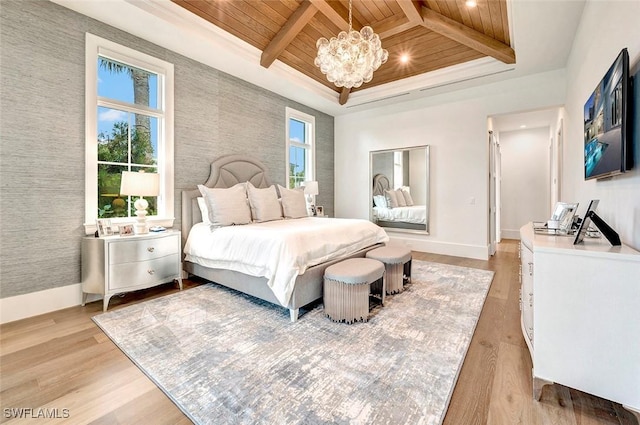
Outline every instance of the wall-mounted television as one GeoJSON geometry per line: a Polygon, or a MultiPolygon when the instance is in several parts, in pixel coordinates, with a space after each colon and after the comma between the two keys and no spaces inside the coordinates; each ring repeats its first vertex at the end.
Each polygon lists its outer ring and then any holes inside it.
{"type": "Polygon", "coordinates": [[[633,167],[633,144],[631,130],[631,123],[632,117],[630,112],[632,92],[629,71],[629,56],[626,48],[623,49],[584,105],[584,180],[605,178],[626,172],[633,167]]]}

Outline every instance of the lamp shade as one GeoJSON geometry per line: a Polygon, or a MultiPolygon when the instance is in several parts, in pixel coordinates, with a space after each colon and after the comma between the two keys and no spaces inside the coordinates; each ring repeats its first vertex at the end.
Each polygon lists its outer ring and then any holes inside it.
{"type": "Polygon", "coordinates": [[[307,195],[317,195],[319,194],[318,183],[317,181],[308,181],[304,182],[304,193],[307,195]]]}
{"type": "Polygon", "coordinates": [[[120,193],[121,195],[142,196],[159,196],[159,174],[153,173],[124,171],[122,172],[120,193]]]}

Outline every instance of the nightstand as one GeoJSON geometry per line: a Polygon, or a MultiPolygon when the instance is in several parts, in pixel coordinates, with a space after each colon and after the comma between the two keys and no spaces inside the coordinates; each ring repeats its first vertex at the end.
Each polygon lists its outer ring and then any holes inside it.
{"type": "Polygon", "coordinates": [[[179,231],[168,230],[162,232],[128,236],[86,237],[82,238],[82,286],[83,296],[82,305],[85,305],[88,294],[103,294],[103,311],[106,311],[111,297],[116,294],[148,288],[174,280],[178,281],[180,289],[182,288],[180,253],[181,249],[181,235],[179,231]]]}

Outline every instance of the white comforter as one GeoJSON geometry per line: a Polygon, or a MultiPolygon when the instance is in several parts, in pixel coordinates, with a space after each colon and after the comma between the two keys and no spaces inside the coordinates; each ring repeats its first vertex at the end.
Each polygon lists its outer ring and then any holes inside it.
{"type": "Polygon", "coordinates": [[[414,205],[416,206],[390,208],[378,207],[374,207],[374,216],[379,220],[394,222],[404,222],[418,224],[426,224],[426,205],[414,205]]]}
{"type": "Polygon", "coordinates": [[[352,253],[369,246],[390,240],[385,232],[378,226],[366,220],[355,219],[309,218],[272,221],[271,222],[213,228],[203,223],[196,224],[191,230],[184,250],[186,260],[206,267],[228,269],[268,279],[268,284],[282,305],[287,306],[291,296],[297,276],[303,274],[308,267],[352,253]]]}

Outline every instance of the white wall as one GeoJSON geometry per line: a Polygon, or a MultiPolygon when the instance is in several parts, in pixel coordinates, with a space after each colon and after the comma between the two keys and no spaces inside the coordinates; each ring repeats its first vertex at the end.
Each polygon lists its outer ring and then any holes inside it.
{"type": "Polygon", "coordinates": [[[562,187],[563,198],[580,202],[579,214],[583,215],[590,199],[600,199],[597,214],[619,233],[622,241],[636,249],[640,249],[640,83],[638,70],[640,66],[640,1],[609,1],[605,2],[591,1],[585,5],[582,18],[567,65],[567,93],[564,122],[566,131],[564,141],[562,187]],[[636,75],[635,90],[635,169],[626,174],[606,181],[583,181],[583,106],[588,97],[624,46],[628,48],[632,73],[636,75]]]}
{"type": "Polygon", "coordinates": [[[488,258],[488,147],[487,118],[492,115],[543,108],[563,104],[565,95],[565,70],[557,70],[522,78],[518,78],[386,107],[339,116],[335,120],[335,209],[337,217],[369,218],[369,177],[368,160],[370,151],[426,144],[430,145],[430,235],[422,235],[388,232],[393,238],[409,244],[416,250],[476,258],[488,258]]]}
{"type": "Polygon", "coordinates": [[[539,128],[503,132],[499,133],[500,148],[502,156],[501,183],[502,198],[501,213],[501,221],[502,237],[519,239],[519,228],[531,220],[544,221],[550,217],[549,201],[550,197],[549,182],[550,171],[549,166],[550,130],[549,126],[539,128]]]}

